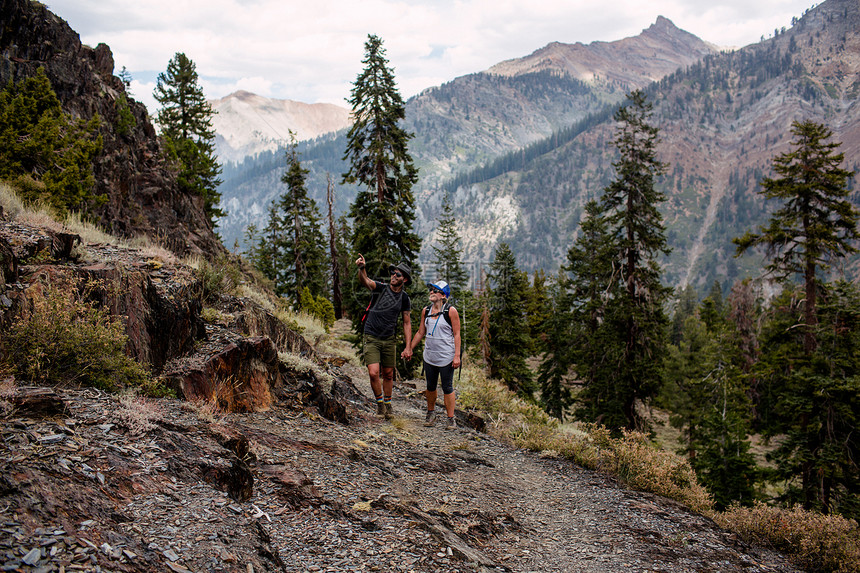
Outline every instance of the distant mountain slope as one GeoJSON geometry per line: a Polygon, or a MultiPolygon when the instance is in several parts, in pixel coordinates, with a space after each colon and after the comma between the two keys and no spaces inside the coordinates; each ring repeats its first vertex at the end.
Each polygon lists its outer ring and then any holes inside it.
{"type": "MultiPolygon", "coordinates": [[[[653,123],[661,129],[660,155],[671,167],[660,183],[668,198],[663,208],[672,254],[665,260],[666,280],[673,285],[691,283],[704,289],[717,279],[726,287],[760,263],[753,256],[734,260],[732,238],[765,222],[769,208],[755,193],[758,181],[770,173],[771,158],[788,149],[792,120],[813,119],[831,126],[845,153],[848,169],[860,168],[860,5],[854,0],[828,0],[802,17],[794,27],[776,37],[734,52],[712,55],[647,87],[648,98],[655,104],[653,123]]],[[[528,269],[556,270],[576,235],[583,202],[598,195],[613,177],[612,121],[602,122],[584,131],[571,140],[491,180],[459,188],[453,196],[467,246],[467,259],[488,261],[498,240],[510,241],[521,265],[528,269]]]]}
{"type": "MultiPolygon", "coordinates": [[[[410,150],[420,170],[416,193],[420,207],[418,225],[419,233],[427,238],[433,229],[432,216],[440,201],[439,188],[453,177],[563,130],[620,101],[629,89],[644,86],[680,66],[692,64],[704,55],[716,51],[712,46],[677,28],[664,18],[660,19],[638,37],[578,47],[570,58],[583,57],[585,66],[607,81],[585,81],[558,67],[529,64],[516,71],[514,61],[505,62],[506,73],[489,71],[463,76],[441,86],[426,90],[407,102],[405,128],[415,134],[410,150]],[[612,71],[624,69],[623,75],[612,71]],[[638,49],[646,50],[634,57],[638,49]]],[[[242,237],[245,227],[252,222],[263,225],[266,205],[283,190],[279,180],[284,163],[265,156],[230,169],[221,190],[228,216],[220,222],[219,231],[228,246],[242,237]]],[[[336,183],[347,167],[341,160],[346,141],[342,134],[333,140],[326,138],[317,145],[306,147],[303,164],[311,170],[309,190],[319,202],[325,196],[325,173],[332,173],[336,183]]],[[[355,189],[340,189],[340,204],[346,205],[354,198],[355,189]]]]}
{"type": "Polygon", "coordinates": [[[348,126],[350,122],[348,109],[331,104],[309,104],[288,100],[269,99],[246,91],[238,91],[224,97],[210,102],[216,114],[212,121],[216,133],[215,148],[220,162],[239,161],[263,151],[271,151],[283,146],[289,141],[289,131],[293,132],[297,140],[313,139],[323,134],[340,130],[348,126]]]}

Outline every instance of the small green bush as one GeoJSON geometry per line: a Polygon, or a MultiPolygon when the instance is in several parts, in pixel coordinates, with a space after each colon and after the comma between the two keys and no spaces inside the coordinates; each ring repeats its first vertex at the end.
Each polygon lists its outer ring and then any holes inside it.
{"type": "Polygon", "coordinates": [[[57,289],[47,288],[44,298],[36,302],[32,313],[15,321],[9,331],[6,340],[6,361],[18,379],[42,385],[85,385],[111,391],[126,387],[149,388],[152,384],[145,369],[124,352],[127,340],[122,322],[110,316],[107,310],[98,308],[92,304],[66,298],[57,289]]]}
{"type": "Polygon", "coordinates": [[[204,260],[200,260],[195,269],[195,274],[201,282],[202,291],[201,296],[204,303],[215,302],[223,295],[234,293],[242,281],[240,269],[225,256],[220,256],[214,263],[204,260]]]}
{"type": "Polygon", "coordinates": [[[753,507],[734,506],[715,516],[715,520],[723,527],[736,533],[747,542],[757,542],[788,554],[793,561],[810,571],[845,573],[860,571],[860,529],[857,522],[837,515],[824,515],[803,509],[799,506],[789,509],[774,507],[757,502],[753,507]]]}
{"type": "Polygon", "coordinates": [[[322,296],[314,297],[308,287],[304,287],[301,294],[299,303],[301,310],[317,318],[323,325],[327,333],[335,323],[335,314],[333,304],[328,300],[322,296]]]}
{"type": "Polygon", "coordinates": [[[136,128],[136,119],[131,111],[129,103],[125,94],[120,94],[115,102],[117,113],[116,131],[121,135],[128,135],[135,126],[136,128]]]}

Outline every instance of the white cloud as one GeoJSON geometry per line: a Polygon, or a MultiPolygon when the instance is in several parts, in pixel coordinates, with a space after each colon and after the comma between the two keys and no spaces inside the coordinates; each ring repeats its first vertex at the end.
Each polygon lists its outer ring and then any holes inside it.
{"type": "Polygon", "coordinates": [[[134,93],[150,107],[148,81],[164,70],[175,53],[182,51],[195,62],[207,97],[219,98],[239,88],[271,97],[344,105],[352,82],[362,68],[363,46],[369,32],[381,36],[404,97],[462,75],[480,71],[506,59],[524,56],[554,40],[567,43],[617,40],[640,33],[661,15],[704,40],[725,46],[747,45],[785,25],[811,5],[808,0],[662,0],[647,3],[631,0],[613,0],[610,7],[597,8],[592,0],[428,0],[320,0],[305,2],[294,0],[53,0],[48,7],[71,24],[87,44],[107,43],[113,50],[118,70],[123,66],[145,82],[134,93]]]}

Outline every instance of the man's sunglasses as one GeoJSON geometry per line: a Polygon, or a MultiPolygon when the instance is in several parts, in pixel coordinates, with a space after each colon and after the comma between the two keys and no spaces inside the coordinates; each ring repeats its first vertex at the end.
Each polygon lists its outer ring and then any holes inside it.
{"type": "Polygon", "coordinates": [[[391,272],[391,276],[402,277],[404,276],[400,271],[396,270],[391,272]]]}
{"type": "Polygon", "coordinates": [[[429,293],[443,294],[443,292],[435,288],[429,288],[429,293]]]}

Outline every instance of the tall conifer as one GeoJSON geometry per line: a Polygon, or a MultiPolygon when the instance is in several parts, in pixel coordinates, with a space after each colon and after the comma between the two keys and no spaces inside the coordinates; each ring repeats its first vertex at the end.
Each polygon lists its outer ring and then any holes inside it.
{"type": "Polygon", "coordinates": [[[612,270],[612,284],[607,287],[599,331],[604,334],[600,346],[608,355],[599,361],[603,367],[578,396],[582,406],[581,413],[586,411],[610,428],[642,429],[643,421],[637,411],[637,403],[651,398],[659,387],[661,368],[660,361],[666,341],[667,319],[664,312],[664,304],[671,290],[661,284],[657,257],[669,252],[658,206],[665,198],[655,187],[655,179],[665,171],[665,165],[655,156],[659,129],[649,124],[652,107],[641,90],[628,94],[628,102],[617,111],[614,117],[619,126],[613,143],[621,155],[614,164],[616,178],[604,191],[599,208],[611,245],[607,268],[612,270]]]}
{"type": "Polygon", "coordinates": [[[785,203],[771,217],[768,226],[760,228],[759,233],[748,232],[736,240],[738,255],[755,246],[765,246],[770,260],[767,269],[778,278],[787,278],[798,275],[803,277],[806,301],[804,308],[804,351],[809,355],[817,348],[816,331],[816,315],[818,271],[828,269],[831,262],[858,251],[854,244],[860,235],[856,227],[860,214],[848,199],[847,180],[853,173],[840,167],[844,159],[844,153],[837,153],[840,143],[829,141],[833,132],[824,125],[810,121],[792,123],[793,149],[773,159],[773,169],[780,177],[762,179],[760,193],[769,199],[779,199],[785,203]]]}
{"type": "Polygon", "coordinates": [[[178,178],[181,188],[188,192],[200,194],[204,200],[204,210],[214,226],[215,219],[225,214],[218,206],[220,199],[219,190],[221,168],[214,155],[214,141],[215,135],[212,125],[213,110],[207,101],[199,84],[195,64],[183,53],[176,53],[169,63],[166,71],[159,74],[153,96],[161,106],[156,119],[161,129],[169,154],[181,163],[178,178]]]}
{"type": "Polygon", "coordinates": [[[530,345],[525,309],[526,294],[529,288],[526,274],[517,268],[514,254],[506,243],[500,243],[496,250],[488,275],[487,295],[489,315],[490,376],[503,379],[509,388],[523,396],[530,397],[535,388],[532,375],[526,363],[530,345]]]}
{"type": "Polygon", "coordinates": [[[855,359],[858,298],[856,289],[846,285],[829,286],[820,275],[834,262],[856,251],[858,212],[849,200],[848,180],[852,173],[840,167],[845,155],[837,152],[840,143],[829,141],[833,132],[822,124],[806,121],[792,123],[792,150],[774,158],[773,167],[779,177],[762,179],[762,193],[766,198],[783,200],[783,205],[774,212],[768,225],[735,240],[739,255],[751,247],[764,246],[770,260],[766,270],[786,282],[786,292],[774,303],[774,310],[766,329],[760,359],[753,370],[768,388],[762,408],[773,413],[764,425],[766,433],[784,435],[784,441],[773,455],[781,477],[790,481],[784,500],[829,512],[836,509],[857,515],[858,499],[849,492],[858,484],[856,423],[860,416],[857,363],[855,359]],[[799,276],[804,281],[799,294],[787,281],[799,276]],[[799,489],[790,482],[799,477],[799,489]]]}
{"type": "Polygon", "coordinates": [[[434,255],[433,260],[438,278],[444,280],[451,286],[452,292],[459,293],[468,287],[469,276],[462,264],[462,257],[463,249],[461,245],[461,240],[456,228],[456,217],[447,191],[443,197],[442,210],[438,222],[436,235],[439,244],[432,247],[434,255]]]}
{"type": "Polygon", "coordinates": [[[388,65],[381,38],[370,34],[365,46],[364,69],[354,82],[349,101],[352,107],[352,125],[347,134],[347,146],[344,157],[350,167],[343,177],[345,183],[358,183],[362,188],[351,208],[350,215],[354,222],[354,247],[368,262],[370,275],[385,273],[388,265],[403,260],[415,267],[416,256],[420,248],[420,239],[412,228],[415,216],[412,188],[417,179],[417,169],[408,150],[408,142],[413,136],[400,126],[405,117],[405,105],[396,86],[392,69],[388,65]]]}

